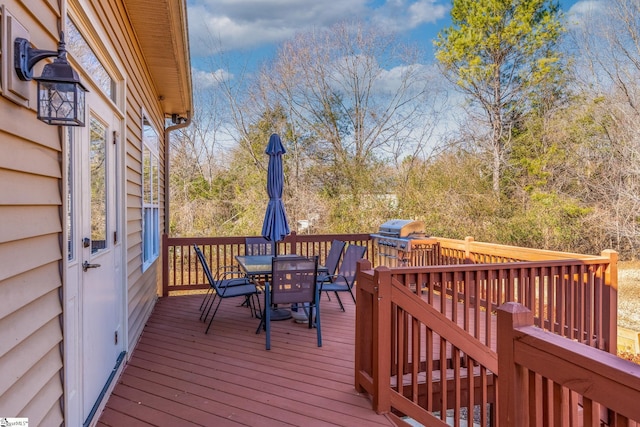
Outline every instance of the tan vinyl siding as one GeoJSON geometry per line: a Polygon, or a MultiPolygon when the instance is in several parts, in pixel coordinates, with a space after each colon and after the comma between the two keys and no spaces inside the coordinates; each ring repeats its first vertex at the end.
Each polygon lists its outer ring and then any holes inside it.
{"type": "MultiPolygon", "coordinates": [[[[63,363],[61,350],[63,335],[61,324],[62,307],[61,300],[61,230],[61,194],[62,158],[60,136],[57,128],[36,120],[34,109],[21,107],[0,96],[0,183],[0,218],[0,334],[0,416],[28,417],[30,425],[55,426],[63,424],[64,418],[61,402],[64,392],[62,379],[63,363]]],[[[28,30],[32,41],[39,49],[55,46],[57,39],[57,1],[28,8],[20,2],[3,3],[8,9],[28,30]]],[[[36,84],[32,82],[28,93],[35,100],[36,84]]],[[[43,65],[39,65],[33,74],[38,75],[43,65]]]]}
{"type": "MultiPolygon", "coordinates": [[[[127,291],[128,311],[128,342],[129,348],[133,348],[139,337],[147,317],[151,311],[156,297],[155,287],[149,285],[149,276],[156,273],[152,265],[143,274],[142,269],[142,175],[141,126],[141,116],[137,113],[131,131],[127,146],[127,156],[126,171],[127,180],[126,187],[127,209],[127,269],[128,275],[127,279],[128,285],[127,291]]],[[[143,107],[138,106],[137,112],[143,107]]]]}
{"type": "MultiPolygon", "coordinates": [[[[4,263],[0,271],[0,280],[16,276],[50,263],[60,261],[60,251],[58,237],[57,235],[47,235],[49,236],[33,237],[13,242],[0,244],[0,259],[12,261],[4,263]]],[[[55,277],[49,277],[45,280],[55,280],[56,283],[60,284],[60,276],[58,268],[56,264],[55,277]]],[[[25,286],[29,286],[29,282],[25,282],[25,286]]]]}
{"type": "Polygon", "coordinates": [[[24,417],[28,417],[30,423],[39,426],[53,426],[60,425],[63,415],[57,400],[57,396],[61,393],[59,373],[53,363],[57,355],[52,352],[47,355],[25,376],[24,385],[24,391],[20,388],[10,391],[16,393],[26,392],[22,396],[22,402],[28,402],[22,411],[24,417]],[[38,394],[31,396],[26,393],[28,390],[39,390],[38,394]]]}
{"type": "MultiPolygon", "coordinates": [[[[27,417],[33,425],[59,425],[64,418],[59,400],[63,397],[61,344],[62,340],[60,291],[61,287],[60,266],[61,255],[60,234],[62,227],[60,220],[60,142],[56,129],[35,120],[33,111],[16,105],[0,96],[0,183],[0,218],[0,320],[0,415],[27,417]]],[[[14,6],[11,11],[20,11],[14,6]]]]}
{"type": "Polygon", "coordinates": [[[138,282],[145,284],[130,290],[129,326],[129,343],[132,348],[137,341],[156,301],[156,273],[152,265],[144,274],[138,282]],[[146,283],[143,279],[147,279],[146,283]]]}
{"type": "Polygon", "coordinates": [[[0,189],[0,198],[3,204],[30,205],[37,205],[42,203],[49,204],[60,204],[59,183],[58,178],[54,177],[42,177],[4,169],[0,169],[0,180],[3,184],[0,189]]]}
{"type": "Polygon", "coordinates": [[[1,357],[2,362],[0,365],[0,394],[6,393],[12,385],[25,375],[31,367],[35,365],[41,357],[42,354],[46,354],[50,351],[55,349],[61,337],[59,325],[55,320],[48,322],[29,337],[21,342],[10,350],[8,354],[1,357]],[[20,357],[10,357],[12,352],[20,357]]]}
{"type": "MultiPolygon", "coordinates": [[[[59,280],[52,280],[58,273],[58,264],[56,262],[43,265],[24,273],[2,281],[0,287],[0,317],[0,323],[14,313],[19,312],[23,307],[47,294],[58,291],[60,284],[59,280]]],[[[7,342],[3,340],[0,344],[0,358],[12,348],[1,344],[7,342]]],[[[14,342],[18,340],[18,333],[14,331],[10,337],[4,336],[14,342]]],[[[0,334],[4,333],[8,334],[8,331],[2,330],[0,334]]],[[[0,381],[5,377],[0,375],[0,381]]]]}
{"type": "Polygon", "coordinates": [[[60,285],[58,263],[54,262],[13,277],[0,283],[0,297],[3,301],[3,309],[0,323],[0,413],[26,417],[35,425],[57,425],[62,416],[59,400],[63,392],[60,376],[62,365],[60,350],[62,335],[59,316],[62,311],[59,294],[60,285]]]}
{"type": "MultiPolygon", "coordinates": [[[[35,425],[59,425],[63,416],[59,401],[63,393],[63,386],[60,377],[62,362],[60,347],[62,336],[59,316],[62,312],[59,293],[61,285],[59,263],[61,256],[59,233],[61,229],[58,212],[60,201],[57,177],[28,174],[16,171],[21,167],[26,169],[43,166],[40,172],[60,173],[47,166],[49,155],[41,162],[43,156],[33,155],[51,151],[28,143],[11,147],[19,152],[30,153],[32,163],[27,167],[16,161],[10,170],[0,168],[0,179],[9,180],[10,185],[3,185],[4,189],[0,191],[0,214],[3,220],[0,230],[0,302],[0,398],[0,414],[27,417],[35,425]]],[[[12,156],[20,156],[14,152],[12,156]]]]}
{"type": "Polygon", "coordinates": [[[2,224],[1,226],[3,239],[7,241],[19,240],[34,235],[42,235],[60,232],[60,223],[51,219],[59,216],[59,207],[55,205],[20,205],[16,206],[8,205],[0,205],[0,218],[2,218],[2,224]],[[25,228],[23,224],[30,224],[29,228],[25,228]]]}
{"type": "Polygon", "coordinates": [[[5,134],[2,141],[6,154],[0,161],[0,167],[10,170],[19,171],[39,175],[50,175],[58,177],[60,172],[59,163],[59,146],[49,147],[45,146],[38,142],[24,146],[24,139],[14,135],[5,134]]]}

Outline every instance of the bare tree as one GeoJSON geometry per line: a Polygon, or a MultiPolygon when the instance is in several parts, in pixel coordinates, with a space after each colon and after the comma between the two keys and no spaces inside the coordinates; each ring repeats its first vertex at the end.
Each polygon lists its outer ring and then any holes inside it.
{"type": "MultiPolygon", "coordinates": [[[[428,157],[434,139],[432,133],[436,125],[435,102],[438,87],[430,76],[436,74],[433,69],[420,64],[421,54],[418,50],[397,41],[394,36],[375,27],[344,22],[329,29],[306,32],[283,44],[273,62],[262,70],[259,80],[248,74],[232,75],[228,72],[211,71],[210,76],[216,85],[216,93],[225,103],[225,109],[208,110],[219,114],[215,119],[216,135],[226,127],[234,142],[233,158],[224,164],[251,173],[246,168],[266,171],[265,144],[271,132],[279,132],[287,149],[284,157],[286,182],[284,198],[292,223],[305,219],[315,220],[314,231],[322,231],[338,223],[350,231],[366,228],[369,222],[380,222],[374,215],[343,212],[344,206],[367,206],[371,214],[377,204],[382,205],[380,215],[389,216],[385,207],[386,193],[394,191],[393,174],[379,172],[390,163],[400,164],[407,155],[410,159],[428,157]],[[345,214],[361,217],[352,221],[346,220],[345,214]],[[333,213],[328,205],[333,204],[333,213]]],[[[212,64],[211,70],[230,69],[212,64]]],[[[207,120],[200,121],[210,131],[207,120]]],[[[221,55],[215,59],[219,63],[224,60],[221,55]]]]}
{"type": "Polygon", "coordinates": [[[583,94],[593,105],[592,119],[602,128],[593,147],[592,162],[597,163],[597,179],[590,179],[591,201],[595,207],[595,213],[612,246],[636,256],[640,245],[640,159],[640,39],[640,3],[636,0],[610,0],[600,9],[585,17],[588,22],[574,28],[573,34],[577,50],[582,53],[578,58],[577,70],[581,73],[583,94]],[[605,222],[601,220],[604,214],[607,218],[605,222]]]}
{"type": "Polygon", "coordinates": [[[286,107],[298,134],[304,140],[303,144],[316,162],[331,169],[331,181],[343,185],[355,194],[372,188],[371,178],[362,172],[371,170],[377,160],[396,157],[400,153],[410,154],[426,145],[428,134],[425,130],[434,122],[426,106],[428,83],[427,68],[419,64],[419,52],[397,41],[393,36],[376,27],[357,23],[342,22],[328,29],[311,31],[297,35],[293,40],[284,43],[271,67],[263,71],[263,81],[272,93],[275,101],[286,107]]]}

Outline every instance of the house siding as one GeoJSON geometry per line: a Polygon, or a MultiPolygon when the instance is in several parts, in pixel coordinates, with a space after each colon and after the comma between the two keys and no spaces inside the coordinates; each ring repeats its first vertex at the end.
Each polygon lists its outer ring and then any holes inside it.
{"type": "Polygon", "coordinates": [[[0,414],[4,416],[27,417],[33,425],[61,425],[64,413],[60,404],[63,394],[63,384],[61,380],[63,361],[61,350],[62,338],[61,320],[62,306],[60,298],[62,283],[60,272],[62,253],[60,245],[61,230],[60,213],[61,202],[60,185],[61,172],[59,162],[61,151],[56,129],[39,122],[29,126],[23,124],[35,121],[33,113],[0,96],[0,227],[0,414]]]}
{"type": "MultiPolygon", "coordinates": [[[[128,348],[133,348],[138,340],[147,319],[157,298],[155,282],[158,272],[157,261],[142,272],[142,265],[142,164],[142,126],[141,128],[143,107],[149,119],[153,118],[147,106],[138,104],[129,109],[127,150],[125,166],[126,170],[126,179],[125,194],[127,202],[127,220],[126,224],[127,242],[127,277],[128,327],[128,348]]],[[[137,82],[132,82],[131,87],[127,86],[127,93],[140,93],[142,90],[137,82]]],[[[157,130],[161,132],[163,128],[154,121],[157,130]]],[[[129,97],[128,102],[134,102],[137,97],[129,97]]],[[[160,177],[164,176],[164,170],[160,168],[160,177]]]]}
{"type": "MultiPolygon", "coordinates": [[[[57,129],[36,120],[33,111],[16,104],[6,97],[7,86],[6,67],[0,73],[1,90],[0,103],[0,211],[0,416],[27,417],[33,425],[60,425],[64,419],[60,402],[64,393],[61,378],[63,363],[61,350],[62,336],[60,317],[62,313],[60,263],[62,256],[60,241],[61,224],[60,217],[61,198],[60,189],[61,170],[59,162],[61,150],[57,129]]],[[[42,43],[49,42],[49,35],[21,4],[10,2],[3,5],[24,25],[29,25],[32,40],[42,43]]],[[[0,39],[5,45],[4,25],[0,24],[0,39]]],[[[0,56],[4,65],[8,58],[0,56]]],[[[54,7],[46,12],[53,15],[54,7]]]]}
{"type": "MultiPolygon", "coordinates": [[[[13,102],[6,88],[7,74],[13,72],[12,58],[2,52],[5,30],[0,20],[0,56],[3,66],[0,71],[0,198],[0,417],[28,417],[31,425],[60,425],[65,423],[63,404],[64,396],[63,340],[78,339],[73,332],[63,339],[63,273],[66,264],[63,258],[65,237],[63,233],[64,220],[63,153],[59,128],[37,121],[35,111],[35,82],[29,82],[30,108],[13,102]]],[[[160,139],[160,183],[164,189],[164,113],[156,87],[127,12],[129,0],[49,1],[37,3],[9,0],[2,4],[28,31],[32,42],[37,48],[54,49],[58,39],[58,19],[67,13],[83,22],[79,27],[83,36],[104,50],[95,53],[117,65],[120,80],[118,105],[123,121],[120,188],[124,203],[118,239],[123,242],[123,269],[127,340],[124,348],[129,353],[136,343],[157,299],[161,270],[160,259],[142,271],[142,161],[142,111],[157,129],[160,139]],[[86,34],[86,28],[93,28],[92,34],[86,34]]],[[[164,228],[164,199],[160,203],[160,233],[164,228]]],[[[38,75],[42,67],[41,62],[33,72],[38,75]]]]}

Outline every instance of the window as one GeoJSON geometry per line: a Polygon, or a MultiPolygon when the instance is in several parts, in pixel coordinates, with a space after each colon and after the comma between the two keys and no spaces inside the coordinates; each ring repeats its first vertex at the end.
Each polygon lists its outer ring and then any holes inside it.
{"type": "Polygon", "coordinates": [[[73,57],[79,62],[82,67],[98,86],[113,102],[117,102],[116,95],[116,84],[102,63],[97,57],[85,39],[80,33],[73,21],[67,17],[67,33],[65,34],[66,40],[66,47],[73,57]]]}
{"type": "Polygon", "coordinates": [[[159,145],[159,139],[158,134],[145,116],[143,114],[143,130],[142,141],[143,139],[142,164],[143,197],[142,204],[142,220],[143,270],[147,269],[159,256],[160,247],[159,202],[159,157],[158,153],[159,145]]]}

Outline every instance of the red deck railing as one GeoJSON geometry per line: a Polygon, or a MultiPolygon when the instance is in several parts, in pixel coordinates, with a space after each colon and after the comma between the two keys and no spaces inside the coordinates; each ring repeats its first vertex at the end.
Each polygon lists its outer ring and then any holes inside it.
{"type": "Polygon", "coordinates": [[[436,412],[441,420],[447,419],[447,409],[454,408],[458,421],[462,413],[461,408],[471,408],[471,414],[476,410],[481,425],[486,426],[491,414],[488,406],[497,402],[494,377],[498,369],[496,356],[493,351],[451,322],[449,318],[394,278],[394,272],[384,266],[372,271],[367,261],[360,261],[357,281],[355,388],[360,392],[368,392],[372,397],[374,410],[380,413],[392,412],[410,417],[425,425],[434,425],[436,412]]]}
{"type": "Polygon", "coordinates": [[[372,395],[375,409],[382,413],[393,412],[409,416],[429,426],[437,418],[446,421],[448,413],[459,426],[461,417],[472,416],[483,425],[496,425],[498,415],[491,405],[497,401],[498,361],[499,356],[496,352],[496,309],[511,300],[531,308],[534,324],[538,327],[608,352],[616,352],[617,253],[606,250],[598,257],[476,243],[469,239],[465,242],[455,241],[456,247],[444,239],[438,239],[443,259],[459,260],[456,265],[371,269],[369,262],[361,261],[357,277],[356,352],[356,388],[372,395]],[[490,264],[470,264],[480,259],[490,264]]]}
{"type": "MultiPolygon", "coordinates": [[[[207,259],[212,272],[218,271],[221,266],[238,266],[234,256],[245,254],[245,237],[193,237],[177,238],[163,235],[162,257],[163,257],[162,296],[168,296],[170,292],[207,289],[209,288],[193,248],[194,243],[199,246],[207,259]]],[[[331,244],[334,239],[342,240],[350,244],[356,244],[366,246],[368,259],[373,259],[374,248],[369,234],[311,235],[298,235],[294,232],[278,244],[277,253],[297,254],[305,256],[319,255],[319,263],[323,265],[331,244]]]]}
{"type": "Polygon", "coordinates": [[[574,341],[566,339],[534,327],[533,313],[518,303],[507,303],[498,309],[498,345],[500,384],[498,397],[500,404],[498,417],[500,425],[509,426],[543,425],[548,426],[637,426],[640,419],[640,365],[597,350],[574,341]]]}

